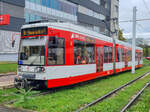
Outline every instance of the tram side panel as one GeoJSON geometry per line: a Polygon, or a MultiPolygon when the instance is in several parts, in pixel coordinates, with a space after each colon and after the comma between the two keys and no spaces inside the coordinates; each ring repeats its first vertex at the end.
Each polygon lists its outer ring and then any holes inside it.
{"type": "MultiPolygon", "coordinates": [[[[70,67],[71,67],[70,65],[72,64],[71,60],[72,60],[70,55],[71,55],[70,53],[72,52],[70,48],[70,40],[69,36],[70,34],[66,31],[55,29],[53,29],[49,28],[49,30],[53,31],[52,35],[50,32],[49,36],[52,37],[57,37],[56,39],[58,40],[55,40],[59,43],[57,43],[59,47],[60,48],[57,48],[56,56],[54,57],[58,60],[56,61],[58,62],[52,61],[51,62],[51,57],[49,57],[50,60],[46,60],[47,62],[47,67],[46,71],[47,77],[47,84],[48,88],[62,86],[68,85],[70,84],[69,80],[70,76],[70,67]]],[[[51,56],[51,54],[47,54],[47,56],[51,56]]],[[[51,50],[51,46],[50,49],[48,46],[48,50],[49,49],[51,50]]],[[[54,48],[53,48],[54,50],[56,49],[54,48]]],[[[51,43],[53,43],[52,41],[51,43]]]]}

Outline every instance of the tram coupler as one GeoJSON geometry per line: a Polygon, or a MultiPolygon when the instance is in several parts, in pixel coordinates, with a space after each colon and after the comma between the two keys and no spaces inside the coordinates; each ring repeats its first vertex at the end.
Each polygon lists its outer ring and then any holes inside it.
{"type": "Polygon", "coordinates": [[[29,88],[30,83],[29,85],[27,79],[19,76],[17,76],[16,78],[15,76],[14,83],[14,87],[18,89],[22,89],[21,88],[26,90],[30,89],[29,88]]]}

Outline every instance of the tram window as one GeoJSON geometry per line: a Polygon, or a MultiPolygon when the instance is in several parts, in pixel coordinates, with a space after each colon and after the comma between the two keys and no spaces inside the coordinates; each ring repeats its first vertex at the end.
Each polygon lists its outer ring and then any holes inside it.
{"type": "Polygon", "coordinates": [[[117,62],[120,62],[121,60],[121,52],[120,48],[117,48],[117,62]]]}
{"type": "Polygon", "coordinates": [[[104,46],[104,63],[108,63],[108,58],[109,54],[108,51],[108,47],[106,46],[104,46]]]}
{"type": "Polygon", "coordinates": [[[90,43],[87,42],[86,45],[86,63],[89,64],[95,63],[95,48],[94,44],[90,43]]]}
{"type": "Polygon", "coordinates": [[[141,51],[140,54],[140,60],[142,60],[143,55],[141,51]]]}
{"type": "Polygon", "coordinates": [[[85,60],[85,42],[77,40],[74,40],[74,64],[85,64],[86,63],[85,60]]]}
{"type": "Polygon", "coordinates": [[[40,46],[36,45],[38,46],[21,46],[20,50],[19,59],[20,60],[22,61],[22,64],[27,65],[44,65],[45,50],[45,46],[38,45],[40,46]]]}
{"type": "Polygon", "coordinates": [[[132,61],[132,51],[130,49],[128,52],[128,61],[132,61]]]}
{"type": "Polygon", "coordinates": [[[120,47],[120,62],[122,62],[122,51],[120,47]]]}
{"type": "Polygon", "coordinates": [[[109,51],[108,50],[109,58],[109,63],[112,63],[112,47],[108,47],[109,51]]]}
{"type": "Polygon", "coordinates": [[[135,61],[138,61],[138,52],[136,52],[135,55],[135,61]]]}
{"type": "Polygon", "coordinates": [[[125,61],[125,53],[123,48],[122,51],[122,61],[125,61]]]}
{"type": "Polygon", "coordinates": [[[64,38],[50,37],[49,38],[48,48],[47,55],[47,61],[48,65],[61,65],[65,64],[65,47],[64,49],[65,45],[65,39],[64,38]]]}

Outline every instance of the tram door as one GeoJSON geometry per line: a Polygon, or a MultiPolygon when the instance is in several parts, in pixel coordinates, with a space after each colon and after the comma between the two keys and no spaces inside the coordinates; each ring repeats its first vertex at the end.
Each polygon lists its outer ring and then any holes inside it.
{"type": "Polygon", "coordinates": [[[138,66],[140,63],[140,53],[138,53],[138,66]]]}
{"type": "Polygon", "coordinates": [[[97,47],[97,72],[103,72],[103,47],[97,47]]]}

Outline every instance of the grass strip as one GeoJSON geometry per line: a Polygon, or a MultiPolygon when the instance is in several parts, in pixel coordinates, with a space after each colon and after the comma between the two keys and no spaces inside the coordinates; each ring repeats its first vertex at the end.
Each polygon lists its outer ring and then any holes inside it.
{"type": "Polygon", "coordinates": [[[17,70],[17,64],[13,62],[0,62],[0,73],[5,73],[12,72],[16,72],[17,70]]]}
{"type": "Polygon", "coordinates": [[[11,89],[2,89],[4,90],[0,89],[0,104],[5,103],[3,102],[7,102],[11,100],[16,99],[16,95],[15,97],[14,92],[16,92],[18,91],[14,88],[9,88],[11,89]]]}
{"type": "Polygon", "coordinates": [[[133,106],[130,106],[132,107],[128,109],[127,112],[149,112],[150,108],[150,93],[149,95],[150,91],[150,87],[148,87],[148,89],[147,87],[138,99],[133,106]]]}
{"type": "MultiPolygon", "coordinates": [[[[86,109],[87,110],[82,111],[85,112],[120,112],[120,111],[123,107],[124,106],[131,100],[134,95],[140,91],[140,89],[142,89],[145,85],[146,83],[150,81],[150,75],[148,75],[148,76],[142,79],[137,81],[137,82],[132,85],[129,86],[123,90],[117,93],[117,95],[111,97],[100,103],[99,103],[96,105],[86,109]]],[[[143,112],[148,112],[146,111],[140,111],[143,112]]]]}

